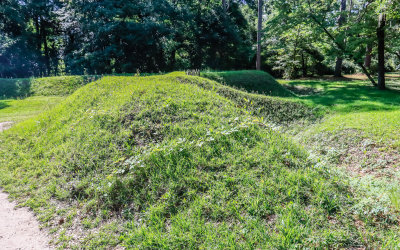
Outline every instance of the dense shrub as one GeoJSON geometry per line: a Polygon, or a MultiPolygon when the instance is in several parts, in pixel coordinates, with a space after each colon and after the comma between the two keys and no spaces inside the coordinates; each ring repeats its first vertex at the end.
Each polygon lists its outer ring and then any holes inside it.
{"type": "Polygon", "coordinates": [[[4,78],[0,78],[0,99],[11,98],[20,97],[24,97],[28,95],[29,95],[30,83],[30,79],[28,78],[10,79],[4,78]]]}

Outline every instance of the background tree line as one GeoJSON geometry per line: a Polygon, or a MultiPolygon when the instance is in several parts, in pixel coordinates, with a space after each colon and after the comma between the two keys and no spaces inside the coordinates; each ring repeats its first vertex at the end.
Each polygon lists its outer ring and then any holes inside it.
{"type": "Polygon", "coordinates": [[[193,68],[228,69],[242,69],[255,68],[256,62],[258,17],[260,13],[262,33],[260,37],[261,57],[260,67],[271,72],[275,75],[290,78],[313,75],[353,73],[365,70],[371,74],[377,73],[380,65],[391,71],[397,70],[400,60],[399,0],[266,0],[262,1],[254,0],[90,0],[0,0],[0,77],[19,77],[70,74],[100,74],[134,72],[154,72],[193,68]],[[378,54],[379,42],[384,32],[383,58],[378,54]]]}

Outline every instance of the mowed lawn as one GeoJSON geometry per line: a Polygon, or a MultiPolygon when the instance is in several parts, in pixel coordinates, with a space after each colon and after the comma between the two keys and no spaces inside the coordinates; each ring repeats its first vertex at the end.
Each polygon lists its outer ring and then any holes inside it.
{"type": "Polygon", "coordinates": [[[0,122],[4,122],[8,121],[17,122],[30,118],[43,112],[44,111],[48,110],[63,100],[66,97],[54,96],[45,96],[47,97],[39,96],[33,96],[35,97],[30,97],[23,99],[10,99],[0,100],[0,122]]]}
{"type": "Polygon", "coordinates": [[[338,133],[345,130],[354,131],[359,131],[362,135],[371,139],[376,143],[382,146],[388,146],[396,148],[400,148],[400,91],[396,89],[400,88],[400,79],[396,79],[388,78],[388,85],[390,89],[383,91],[378,90],[372,86],[368,81],[362,80],[351,80],[351,79],[339,81],[335,80],[295,80],[291,81],[281,80],[280,82],[294,91],[300,94],[298,98],[303,100],[310,104],[324,107],[327,113],[322,121],[312,128],[313,133],[327,132],[338,133]]]}

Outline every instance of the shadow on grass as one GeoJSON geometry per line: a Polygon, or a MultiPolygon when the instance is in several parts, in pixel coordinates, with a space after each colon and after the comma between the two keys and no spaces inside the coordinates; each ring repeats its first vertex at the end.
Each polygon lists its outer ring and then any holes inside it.
{"type": "Polygon", "coordinates": [[[392,89],[381,91],[372,86],[369,86],[364,82],[359,81],[355,82],[349,82],[339,81],[335,82],[319,81],[292,81],[287,84],[294,86],[303,86],[309,88],[314,88],[320,90],[320,92],[313,95],[299,97],[316,105],[320,105],[333,108],[335,110],[340,112],[363,111],[369,111],[384,110],[382,111],[396,110],[400,110],[400,91],[392,89]]]}
{"type": "Polygon", "coordinates": [[[3,109],[10,106],[9,104],[4,101],[1,101],[0,99],[0,109],[3,109]]]}

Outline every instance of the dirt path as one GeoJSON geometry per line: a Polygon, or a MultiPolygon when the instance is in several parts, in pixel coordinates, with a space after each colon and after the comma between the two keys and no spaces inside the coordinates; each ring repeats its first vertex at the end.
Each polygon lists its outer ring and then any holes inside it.
{"type": "MultiPolygon", "coordinates": [[[[16,203],[8,201],[8,195],[0,190],[0,249],[8,249],[12,250],[16,249],[27,250],[42,250],[51,249],[48,244],[49,240],[47,234],[39,229],[39,224],[32,212],[27,209],[29,208],[16,208],[16,203]]],[[[11,127],[12,122],[0,123],[0,132],[11,127]]]]}

